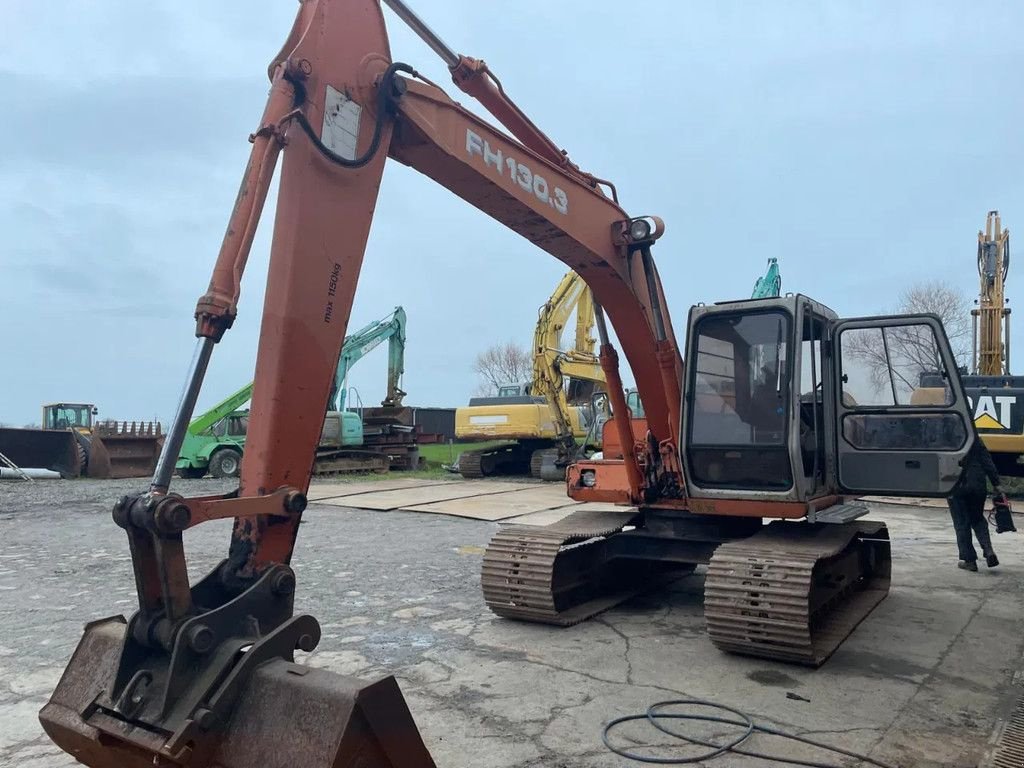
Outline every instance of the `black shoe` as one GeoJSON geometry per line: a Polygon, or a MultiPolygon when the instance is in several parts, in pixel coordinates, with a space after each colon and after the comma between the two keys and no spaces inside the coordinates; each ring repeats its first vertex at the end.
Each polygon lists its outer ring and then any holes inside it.
{"type": "Polygon", "coordinates": [[[977,562],[973,560],[969,561],[958,561],[958,568],[974,572],[978,572],[977,562]]]}
{"type": "Polygon", "coordinates": [[[986,556],[986,563],[989,568],[993,568],[999,565],[999,561],[996,555],[993,553],[986,556]]]}

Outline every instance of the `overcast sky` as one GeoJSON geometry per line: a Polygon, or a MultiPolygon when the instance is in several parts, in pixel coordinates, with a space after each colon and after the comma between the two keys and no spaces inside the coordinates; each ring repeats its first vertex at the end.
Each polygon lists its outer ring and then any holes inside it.
{"type": "MultiPolygon", "coordinates": [[[[805,292],[844,314],[874,313],[893,306],[901,289],[926,277],[948,280],[976,295],[975,242],[988,209],[999,208],[1009,228],[1024,230],[1024,152],[1021,141],[1024,3],[737,2],[522,0],[507,3],[413,0],[411,4],[454,49],[485,59],[525,111],[585,169],[614,181],[628,212],[663,216],[668,230],[655,251],[679,333],[691,303],[747,296],[770,256],[780,258],[784,290],[805,292]]],[[[111,418],[171,418],[192,350],[195,300],[205,289],[267,93],[266,67],[289,29],[297,5],[287,0],[187,2],[3,0],[0,92],[0,328],[0,423],[37,422],[40,403],[58,400],[95,402],[111,418]]],[[[411,405],[462,405],[474,389],[473,358],[494,341],[529,342],[537,310],[564,271],[561,264],[412,170],[392,162],[385,176],[350,325],[353,330],[403,304],[409,316],[405,385],[411,405]]],[[[199,403],[206,407],[252,378],[274,201],[270,200],[248,265],[238,321],[218,347],[199,403]]],[[[386,10],[394,54],[440,83],[449,83],[442,63],[386,10]]],[[[384,349],[357,366],[351,380],[367,404],[384,396],[384,349]]],[[[1015,301],[1024,278],[1011,270],[1009,296],[1015,301]]]]}

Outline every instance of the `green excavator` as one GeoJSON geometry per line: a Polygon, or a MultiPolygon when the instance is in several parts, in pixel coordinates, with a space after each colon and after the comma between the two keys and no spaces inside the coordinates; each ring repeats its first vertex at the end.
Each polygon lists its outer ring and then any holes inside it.
{"type": "MultiPolygon", "coordinates": [[[[368,325],[347,337],[340,353],[317,455],[317,472],[322,473],[353,471],[384,471],[417,463],[414,449],[410,451],[406,437],[415,438],[399,425],[380,425],[381,413],[401,411],[404,394],[399,385],[404,368],[406,313],[399,305],[387,316],[368,325]],[[380,409],[346,410],[348,372],[358,361],[385,341],[389,343],[387,394],[380,409]],[[401,436],[388,442],[406,446],[406,450],[375,450],[376,437],[397,432],[401,436]],[[361,411],[369,413],[366,426],[361,411]]],[[[193,420],[188,427],[176,466],[179,475],[184,478],[201,478],[208,473],[218,478],[239,476],[248,425],[249,411],[241,408],[251,399],[253,386],[250,382],[193,420]]]]}

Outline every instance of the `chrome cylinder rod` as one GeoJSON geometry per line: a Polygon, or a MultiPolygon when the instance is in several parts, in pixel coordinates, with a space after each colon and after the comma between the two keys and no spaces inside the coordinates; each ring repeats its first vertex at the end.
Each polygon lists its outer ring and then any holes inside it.
{"type": "Polygon", "coordinates": [[[608,345],[610,342],[605,318],[602,306],[595,300],[593,303],[594,315],[598,331],[599,339],[601,345],[608,345]]]}
{"type": "Polygon", "coordinates": [[[423,40],[450,68],[456,66],[460,60],[460,56],[441,40],[439,36],[419,17],[409,7],[403,0],[382,0],[385,4],[423,40]]]}
{"type": "Polygon", "coordinates": [[[659,292],[655,279],[653,259],[649,247],[645,245],[641,249],[642,262],[645,274],[652,314],[654,321],[656,340],[660,342],[667,340],[667,331],[661,305],[659,292]]]}
{"type": "Polygon", "coordinates": [[[186,384],[181,396],[178,406],[161,451],[150,487],[151,492],[164,493],[168,490],[183,441],[185,432],[191,419],[199,393],[210,359],[215,342],[209,337],[199,339],[192,361],[186,384]]]}

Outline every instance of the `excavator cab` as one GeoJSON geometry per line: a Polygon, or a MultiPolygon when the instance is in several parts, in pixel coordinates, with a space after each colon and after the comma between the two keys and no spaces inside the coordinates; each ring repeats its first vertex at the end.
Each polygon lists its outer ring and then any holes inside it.
{"type": "Polygon", "coordinates": [[[695,497],[804,502],[838,494],[886,494],[941,496],[949,492],[959,476],[959,463],[974,441],[970,409],[942,323],[932,315],[873,317],[843,320],[826,307],[802,295],[780,298],[695,306],[690,312],[687,381],[682,407],[690,496],[695,497]],[[925,405],[912,402],[911,396],[921,370],[937,370],[943,383],[942,396],[925,405]]]}

